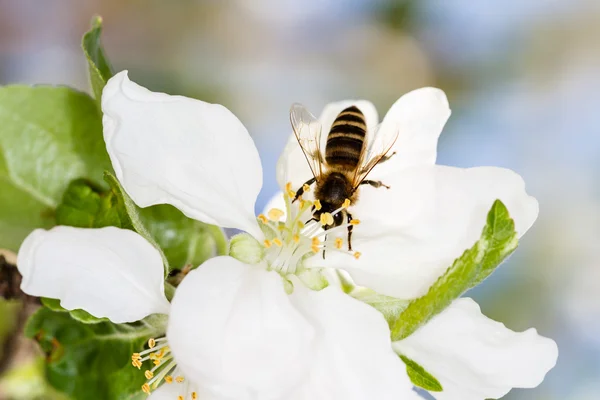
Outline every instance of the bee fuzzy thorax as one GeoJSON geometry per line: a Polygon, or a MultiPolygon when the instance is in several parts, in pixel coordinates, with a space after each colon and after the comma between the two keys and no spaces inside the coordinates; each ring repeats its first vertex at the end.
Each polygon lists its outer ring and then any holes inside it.
{"type": "Polygon", "coordinates": [[[283,194],[286,208],[285,212],[275,208],[268,211],[266,216],[262,214],[258,216],[267,238],[263,243],[265,250],[265,259],[271,269],[286,273],[294,273],[305,258],[323,252],[341,252],[355,258],[361,253],[345,250],[347,242],[345,238],[345,233],[350,225],[356,225],[360,222],[355,219],[337,225],[333,224],[352,202],[348,199],[342,202],[342,206],[330,212],[323,210],[319,200],[311,201],[300,198],[295,201],[291,183],[288,183],[283,194]],[[317,219],[312,215],[315,210],[322,210],[317,219]],[[285,220],[281,219],[285,214],[285,220]]]}

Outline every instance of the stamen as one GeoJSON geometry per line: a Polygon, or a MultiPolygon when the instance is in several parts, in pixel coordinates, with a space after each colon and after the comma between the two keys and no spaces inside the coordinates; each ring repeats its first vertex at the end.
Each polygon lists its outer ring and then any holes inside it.
{"type": "Polygon", "coordinates": [[[149,380],[153,378],[154,376],[153,372],[150,370],[146,370],[145,373],[145,378],[149,380]]]}
{"type": "Polygon", "coordinates": [[[341,249],[343,245],[343,239],[338,237],[338,238],[335,239],[335,246],[337,249],[341,249]]]}
{"type": "Polygon", "coordinates": [[[257,218],[258,219],[264,224],[268,224],[269,221],[268,221],[267,217],[263,214],[259,214],[257,218]]]}
{"type": "Polygon", "coordinates": [[[184,382],[184,377],[182,376],[177,376],[175,379],[177,383],[181,383],[184,382]]]}
{"type": "Polygon", "coordinates": [[[167,384],[171,384],[173,381],[173,377],[169,375],[166,375],[164,379],[167,384]]]}
{"type": "Polygon", "coordinates": [[[266,248],[270,248],[272,245],[271,241],[267,239],[265,239],[263,243],[266,248]]]}
{"type": "Polygon", "coordinates": [[[179,395],[178,398],[178,400],[184,400],[184,397],[181,395],[179,395]]]}
{"type": "Polygon", "coordinates": [[[353,255],[355,259],[357,259],[358,260],[361,256],[363,254],[357,251],[353,254],[353,255]]]}
{"type": "Polygon", "coordinates": [[[274,244],[279,247],[281,247],[283,243],[282,242],[279,238],[275,238],[273,241],[273,245],[274,244]]]}
{"type": "Polygon", "coordinates": [[[152,349],[156,346],[156,342],[154,338],[150,338],[148,341],[148,345],[150,349],[152,349]]]}
{"type": "Polygon", "coordinates": [[[320,221],[321,225],[325,226],[326,225],[332,225],[334,221],[333,217],[331,213],[322,213],[320,216],[320,221]]]}
{"type": "Polygon", "coordinates": [[[360,220],[356,219],[352,219],[351,221],[350,219],[350,224],[353,225],[358,225],[360,224],[360,220]]]}
{"type": "Polygon", "coordinates": [[[346,209],[351,205],[351,201],[349,199],[345,199],[345,201],[343,203],[342,208],[346,209]]]}
{"type": "Polygon", "coordinates": [[[285,188],[286,192],[288,192],[292,190],[292,184],[293,183],[289,182],[287,184],[286,182],[286,186],[285,188]]]}
{"type": "Polygon", "coordinates": [[[149,395],[151,391],[150,388],[150,386],[146,383],[144,384],[143,384],[141,388],[143,392],[149,395]]]}
{"type": "Polygon", "coordinates": [[[305,192],[309,192],[310,190],[310,186],[308,184],[304,184],[303,187],[303,191],[305,192]]]}
{"type": "Polygon", "coordinates": [[[273,221],[279,221],[279,220],[284,214],[285,213],[281,210],[276,208],[274,208],[268,211],[268,217],[273,221]]]}
{"type": "Polygon", "coordinates": [[[293,237],[294,244],[295,243],[299,243],[300,239],[300,236],[297,234],[296,233],[293,237]]]}
{"type": "Polygon", "coordinates": [[[316,200],[315,200],[313,205],[314,205],[316,210],[318,211],[321,210],[322,206],[320,201],[318,199],[316,200]]]}
{"type": "Polygon", "coordinates": [[[198,398],[197,394],[195,391],[191,393],[192,400],[197,400],[198,398]]]}

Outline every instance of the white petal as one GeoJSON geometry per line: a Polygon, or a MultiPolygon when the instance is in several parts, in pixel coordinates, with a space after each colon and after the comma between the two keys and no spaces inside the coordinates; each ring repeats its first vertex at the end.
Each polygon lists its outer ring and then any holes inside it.
{"type": "Polygon", "coordinates": [[[262,168],[256,147],[242,123],[228,110],[222,106],[184,97],[151,92],[128,79],[127,72],[123,71],[111,78],[104,89],[102,99],[104,138],[117,177],[133,200],[142,207],[165,203],[174,205],[189,217],[205,222],[225,227],[236,228],[261,236],[254,215],[254,203],[262,185],[262,168]]]}
{"type": "MultiPolygon", "coordinates": [[[[276,175],[280,188],[284,189],[287,182],[291,182],[294,190],[298,189],[304,183],[308,180],[313,177],[307,162],[294,134],[292,133],[284,150],[278,161],[276,168],[276,175]]],[[[372,133],[378,123],[378,114],[373,104],[365,100],[348,100],[328,104],[324,109],[319,119],[322,125],[321,142],[321,151],[324,153],[327,135],[336,116],[344,109],[352,105],[357,106],[363,113],[367,122],[368,133],[372,133]]]]}
{"type": "Polygon", "coordinates": [[[390,130],[398,131],[399,135],[391,151],[397,152],[389,161],[375,168],[370,178],[377,177],[382,169],[399,169],[414,166],[435,164],[437,149],[437,142],[443,128],[451,113],[445,93],[437,88],[426,87],[406,93],[392,105],[382,122],[379,134],[386,135],[385,131],[390,130]]]}
{"type": "Polygon", "coordinates": [[[479,239],[489,210],[495,200],[500,199],[507,207],[520,236],[530,228],[538,214],[538,204],[535,198],[527,195],[522,177],[510,170],[492,167],[482,167],[466,169],[441,166],[432,166],[407,169],[384,177],[384,183],[391,185],[391,189],[362,186],[358,203],[348,211],[362,223],[355,227],[352,239],[353,249],[362,252],[362,258],[355,260],[345,254],[332,252],[324,260],[314,256],[306,262],[310,266],[326,266],[344,269],[350,273],[357,284],[369,287],[383,294],[408,299],[422,296],[434,281],[467,249],[479,239]]]}
{"type": "Polygon", "coordinates": [[[227,388],[231,397],[242,398],[246,392],[254,393],[257,398],[275,398],[295,386],[302,380],[311,359],[315,332],[312,326],[294,307],[284,289],[282,279],[278,273],[266,271],[260,267],[247,265],[230,257],[217,257],[208,261],[188,275],[179,287],[173,299],[167,335],[172,350],[180,368],[194,381],[213,387],[227,388]]]}
{"type": "Polygon", "coordinates": [[[164,295],[163,264],[159,252],[142,237],[133,231],[111,227],[91,229],[57,226],[47,231],[40,229],[33,231],[22,244],[18,254],[18,268],[23,277],[21,288],[27,294],[58,299],[63,307],[70,310],[82,309],[97,317],[106,317],[116,323],[135,322],[153,313],[169,313],[169,303],[164,295]]]}
{"type": "Polygon", "coordinates": [[[546,373],[555,365],[558,355],[557,345],[553,340],[540,336],[533,328],[521,333],[510,330],[500,323],[487,318],[482,314],[478,305],[471,298],[462,298],[453,302],[451,306],[409,337],[393,344],[397,350],[418,363],[439,380],[445,390],[432,394],[437,400],[482,400],[488,398],[500,398],[509,392],[511,388],[532,388],[538,386],[543,380],[546,373]]]}
{"type": "Polygon", "coordinates": [[[417,395],[412,390],[412,385],[407,375],[405,366],[391,348],[389,328],[382,315],[371,307],[345,294],[336,287],[329,287],[320,291],[311,291],[298,282],[291,297],[294,304],[318,330],[319,340],[316,359],[312,362],[310,373],[303,386],[298,389],[291,398],[296,400],[333,399],[363,400],[368,399],[407,399],[417,395]]]}

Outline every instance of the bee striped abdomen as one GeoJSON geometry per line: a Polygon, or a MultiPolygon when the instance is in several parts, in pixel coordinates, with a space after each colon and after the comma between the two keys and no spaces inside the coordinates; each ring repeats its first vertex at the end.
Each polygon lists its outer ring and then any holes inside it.
{"type": "Polygon", "coordinates": [[[366,124],[364,115],[356,106],[350,106],[342,111],[336,118],[333,123],[327,139],[325,159],[328,164],[333,166],[337,165],[349,167],[356,167],[359,163],[361,154],[363,149],[366,131],[366,124]]]}

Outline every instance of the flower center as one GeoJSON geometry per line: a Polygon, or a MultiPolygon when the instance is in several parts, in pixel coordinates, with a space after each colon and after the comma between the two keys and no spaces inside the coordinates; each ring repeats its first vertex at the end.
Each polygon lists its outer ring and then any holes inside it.
{"type": "Polygon", "coordinates": [[[177,400],[186,400],[190,399],[195,400],[198,398],[197,392],[190,387],[190,383],[179,373],[176,362],[173,358],[166,337],[156,339],[152,338],[148,340],[148,349],[138,353],[133,353],[132,358],[132,365],[140,370],[144,362],[148,361],[152,363],[153,367],[145,371],[145,376],[148,381],[142,386],[142,391],[148,395],[159,386],[163,380],[167,384],[181,384],[182,386],[177,400]]]}
{"type": "MultiPolygon", "coordinates": [[[[262,213],[257,217],[261,223],[268,228],[269,234],[263,244],[266,250],[265,257],[270,267],[283,273],[295,273],[299,263],[306,257],[320,253],[333,251],[345,253],[358,259],[362,253],[347,250],[348,226],[358,225],[360,221],[356,219],[334,226],[335,216],[350,206],[350,200],[346,199],[341,207],[332,212],[321,213],[318,220],[313,216],[313,212],[321,209],[320,200],[310,201],[300,198],[294,202],[295,193],[292,189],[292,183],[287,183],[284,193],[286,212],[276,208],[269,210],[266,216],[262,213]],[[280,220],[285,214],[285,221],[280,220]]],[[[310,188],[305,184],[303,192],[308,192],[310,188]]]]}

